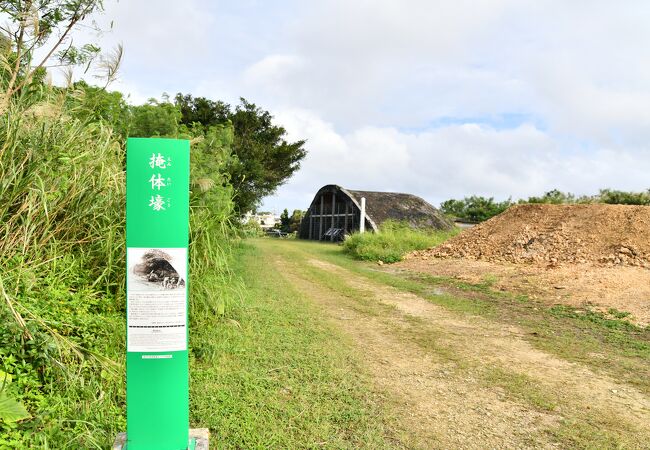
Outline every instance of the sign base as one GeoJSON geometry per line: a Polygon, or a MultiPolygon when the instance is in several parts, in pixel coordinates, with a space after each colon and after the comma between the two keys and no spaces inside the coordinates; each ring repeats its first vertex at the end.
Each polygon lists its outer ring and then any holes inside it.
{"type": "MultiPolygon", "coordinates": [[[[190,441],[186,450],[209,450],[209,428],[198,428],[189,430],[190,441]]],[[[111,450],[128,450],[126,443],[126,433],[122,432],[117,435],[111,450]]]]}

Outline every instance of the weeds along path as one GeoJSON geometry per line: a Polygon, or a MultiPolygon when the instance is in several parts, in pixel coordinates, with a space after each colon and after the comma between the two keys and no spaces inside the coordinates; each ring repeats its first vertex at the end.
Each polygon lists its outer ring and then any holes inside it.
{"type": "Polygon", "coordinates": [[[534,348],[522,336],[523,332],[516,327],[453,312],[417,296],[380,283],[325,260],[312,250],[316,247],[298,242],[264,240],[259,243],[279,273],[323,310],[324,316],[352,338],[377,391],[384,399],[394,423],[393,433],[409,448],[647,448],[650,437],[650,399],[636,389],[574,363],[568,362],[534,348]]]}

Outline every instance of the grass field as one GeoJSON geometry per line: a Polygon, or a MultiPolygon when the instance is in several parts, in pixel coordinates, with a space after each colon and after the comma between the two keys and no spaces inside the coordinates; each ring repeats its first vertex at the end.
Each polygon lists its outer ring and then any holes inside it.
{"type": "MultiPolygon", "coordinates": [[[[620,393],[637,392],[636,401],[650,394],[650,331],[630,325],[623,316],[612,319],[596,313],[582,314],[566,307],[549,307],[527,297],[494,290],[490,277],[477,284],[395,270],[390,266],[355,260],[338,245],[264,238],[244,240],[234,247],[228,278],[229,289],[223,287],[224,280],[216,281],[211,295],[226,298],[229,313],[225,316],[201,303],[195,304],[191,332],[191,422],[194,427],[210,427],[213,445],[223,448],[426,448],[432,445],[450,448],[475,439],[494,446],[551,444],[564,448],[640,448],[637,427],[619,412],[620,393]],[[570,365],[561,370],[587,371],[600,380],[614,380],[622,386],[600,383],[608,389],[596,396],[591,410],[584,391],[547,377],[538,377],[534,366],[499,362],[491,345],[501,345],[509,339],[531,347],[534,354],[570,365]],[[502,420],[503,434],[520,428],[524,436],[511,436],[512,441],[491,441],[489,422],[507,411],[515,412],[502,420]],[[404,299],[437,308],[434,317],[400,312],[398,303],[404,299]],[[516,423],[523,416],[548,424],[538,429],[527,429],[516,423]],[[494,402],[506,409],[482,416],[494,402]],[[505,341],[498,336],[510,328],[518,330],[505,341]],[[466,407],[456,391],[464,391],[472,407],[466,407]],[[372,347],[372,341],[383,333],[388,340],[372,347]],[[496,396],[485,407],[481,396],[496,396]],[[477,426],[475,436],[461,434],[477,426]],[[464,335],[473,326],[477,335],[464,335]],[[418,411],[424,403],[428,415],[418,411]]],[[[122,376],[119,369],[88,386],[83,373],[69,381],[70,390],[64,395],[33,399],[66,414],[59,419],[47,416],[32,423],[41,448],[107,448],[115,432],[124,429],[122,376]]],[[[123,317],[116,311],[104,311],[95,329],[113,333],[95,342],[110,345],[114,359],[121,361],[123,317]]],[[[88,321],[97,307],[91,305],[78,316],[88,321]]],[[[22,386],[29,392],[40,393],[40,386],[22,386]]],[[[49,284],[49,297],[56,297],[56,284],[49,284]]],[[[56,308],[71,308],[66,301],[56,308]]]]}
{"type": "Polygon", "coordinates": [[[273,256],[248,243],[243,243],[239,249],[233,271],[246,286],[239,304],[233,304],[229,321],[215,317],[213,323],[203,323],[200,329],[192,330],[191,344],[195,357],[191,364],[191,420],[197,426],[212,428],[218,448],[383,448],[389,446],[385,433],[383,414],[369,390],[364,375],[348,340],[326,321],[321,320],[320,312],[269,264],[273,256]]]}

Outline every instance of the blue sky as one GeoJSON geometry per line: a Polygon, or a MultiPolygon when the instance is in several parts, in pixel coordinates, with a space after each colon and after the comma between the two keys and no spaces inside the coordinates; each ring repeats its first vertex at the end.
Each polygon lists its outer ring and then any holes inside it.
{"type": "Polygon", "coordinates": [[[333,182],[354,189],[403,191],[419,195],[435,204],[449,198],[478,194],[502,198],[528,196],[556,188],[580,194],[594,193],[604,187],[644,191],[650,184],[650,2],[630,0],[624,2],[596,1],[457,0],[453,2],[424,0],[324,1],[292,2],[172,0],[107,2],[101,23],[114,22],[113,30],[100,38],[106,50],[119,41],[125,45],[125,56],[120,78],[113,88],[128,92],[134,104],[165,93],[181,92],[234,102],[242,96],[271,111],[293,139],[307,139],[308,154],[301,171],[264,202],[263,210],[306,208],[317,188],[333,182]]]}

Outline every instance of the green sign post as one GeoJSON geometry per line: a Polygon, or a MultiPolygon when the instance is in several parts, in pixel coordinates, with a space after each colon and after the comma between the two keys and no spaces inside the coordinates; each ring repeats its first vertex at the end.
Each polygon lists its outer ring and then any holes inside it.
{"type": "Polygon", "coordinates": [[[188,288],[189,178],[189,140],[129,138],[127,142],[127,184],[126,217],[127,271],[127,450],[183,450],[193,447],[189,440],[188,322],[187,316],[188,288]]]}

